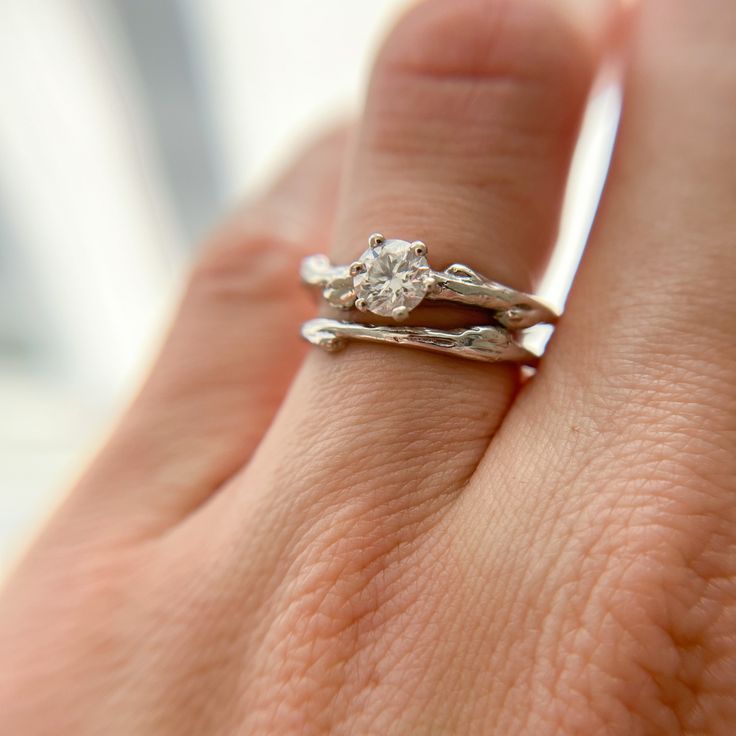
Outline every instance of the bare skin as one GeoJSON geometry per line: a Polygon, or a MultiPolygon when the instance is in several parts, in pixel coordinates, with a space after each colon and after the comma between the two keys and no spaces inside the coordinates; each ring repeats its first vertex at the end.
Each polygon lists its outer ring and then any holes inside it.
{"type": "Polygon", "coordinates": [[[624,118],[603,203],[564,318],[535,379],[521,389],[514,367],[477,365],[390,347],[353,345],[340,355],[306,354],[295,334],[313,307],[295,285],[300,255],[332,241],[334,258],[349,262],[372,230],[430,242],[436,266],[461,261],[519,289],[533,290],[556,227],[560,197],[587,89],[609,32],[592,5],[532,0],[429,0],[403,18],[380,54],[337,204],[343,143],[337,135],[307,154],[270,193],[223,227],[198,265],[176,323],[149,380],[108,444],[11,579],[0,602],[0,714],[7,734],[517,734],[546,735],[733,734],[736,730],[736,181],[736,6],[732,0],[645,0],[630,22],[624,118]],[[262,284],[282,278],[284,290],[269,295],[262,284]]]}

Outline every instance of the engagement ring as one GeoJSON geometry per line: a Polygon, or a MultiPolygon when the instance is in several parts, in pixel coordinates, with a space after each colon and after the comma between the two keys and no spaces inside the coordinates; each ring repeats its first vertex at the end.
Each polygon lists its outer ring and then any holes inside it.
{"type": "Polygon", "coordinates": [[[492,313],[493,321],[511,330],[519,330],[541,323],[552,323],[558,318],[556,312],[536,298],[488,279],[464,264],[453,264],[443,271],[433,271],[429,264],[427,247],[423,242],[384,238],[381,234],[375,233],[369,237],[369,246],[357,260],[348,265],[333,265],[325,254],[307,257],[302,263],[301,276],[305,283],[320,289],[324,298],[331,306],[344,310],[355,309],[403,322],[412,310],[425,300],[452,302],[487,309],[492,313]]]}

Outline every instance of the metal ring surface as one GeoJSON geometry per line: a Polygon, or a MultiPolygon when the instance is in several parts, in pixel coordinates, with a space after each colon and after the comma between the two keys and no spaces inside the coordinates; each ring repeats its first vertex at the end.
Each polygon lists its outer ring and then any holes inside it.
{"type": "Polygon", "coordinates": [[[302,336],[312,344],[330,352],[342,349],[351,340],[398,345],[483,362],[511,361],[533,366],[538,362],[539,356],[526,349],[516,341],[510,332],[500,326],[490,325],[445,330],[427,327],[407,326],[378,326],[347,322],[319,317],[305,322],[302,327],[302,336]]]}
{"type": "Polygon", "coordinates": [[[301,266],[301,277],[304,283],[320,289],[325,300],[332,306],[343,310],[356,309],[401,321],[407,318],[411,310],[425,300],[452,302],[488,310],[492,313],[493,321],[510,330],[521,330],[540,323],[554,323],[559,316],[553,309],[537,298],[490,280],[463,264],[454,264],[442,271],[431,270],[427,261],[428,249],[424,242],[387,239],[377,232],[369,237],[369,247],[358,260],[348,265],[333,265],[325,254],[306,257],[301,266]]]}

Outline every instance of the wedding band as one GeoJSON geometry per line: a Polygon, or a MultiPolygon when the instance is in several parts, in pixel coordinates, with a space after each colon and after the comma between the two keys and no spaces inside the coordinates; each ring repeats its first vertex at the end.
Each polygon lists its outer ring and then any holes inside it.
{"type": "Polygon", "coordinates": [[[485,278],[466,265],[455,264],[442,271],[433,271],[429,265],[427,246],[422,242],[387,239],[378,232],[369,237],[369,248],[351,265],[333,265],[325,254],[306,257],[300,270],[303,283],[321,289],[323,297],[331,306],[344,310],[355,309],[400,321],[405,320],[413,309],[426,299],[452,302],[486,309],[492,312],[493,321],[511,330],[521,330],[539,323],[552,323],[559,317],[554,310],[534,297],[485,278]]]}
{"type": "Polygon", "coordinates": [[[306,321],[302,327],[302,336],[312,344],[331,352],[342,349],[349,340],[384,343],[420,349],[482,362],[512,361],[534,366],[540,357],[518,344],[507,330],[499,326],[474,326],[466,328],[445,330],[426,327],[406,326],[377,326],[346,322],[323,318],[306,321]]]}

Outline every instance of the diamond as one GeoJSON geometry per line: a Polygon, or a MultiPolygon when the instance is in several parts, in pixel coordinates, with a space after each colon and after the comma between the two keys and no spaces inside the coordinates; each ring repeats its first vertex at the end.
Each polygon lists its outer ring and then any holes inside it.
{"type": "Polygon", "coordinates": [[[359,260],[366,268],[354,276],[353,282],[357,299],[362,299],[368,311],[378,315],[391,317],[396,309],[411,310],[423,300],[427,292],[430,269],[425,255],[418,254],[412,244],[402,240],[393,239],[383,241],[369,248],[361,255],[359,260]]]}

